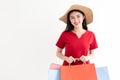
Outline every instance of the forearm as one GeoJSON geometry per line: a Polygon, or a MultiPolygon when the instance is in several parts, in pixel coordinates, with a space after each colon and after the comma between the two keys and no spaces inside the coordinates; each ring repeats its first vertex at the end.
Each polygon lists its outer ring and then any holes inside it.
{"type": "Polygon", "coordinates": [[[57,52],[56,54],[58,55],[56,56],[63,60],[70,64],[71,64],[71,63],[76,61],[76,59],[71,56],[69,57],[63,55],[62,52],[57,52]]]}
{"type": "Polygon", "coordinates": [[[81,61],[85,62],[93,58],[94,56],[94,51],[92,49],[87,56],[82,55],[79,59],[81,61]]]}
{"type": "Polygon", "coordinates": [[[56,52],[56,56],[61,59],[63,60],[67,60],[68,57],[65,56],[61,53],[63,52],[56,52]]]}
{"type": "Polygon", "coordinates": [[[95,57],[94,51],[92,49],[89,53],[88,57],[90,58],[88,59],[91,59],[95,57]]]}

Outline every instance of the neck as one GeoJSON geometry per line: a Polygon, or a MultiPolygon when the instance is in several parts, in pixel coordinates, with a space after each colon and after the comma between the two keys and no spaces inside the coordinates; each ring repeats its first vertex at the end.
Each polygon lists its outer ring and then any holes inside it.
{"type": "Polygon", "coordinates": [[[73,31],[75,32],[79,32],[80,33],[84,31],[86,31],[81,27],[74,27],[73,31]]]}

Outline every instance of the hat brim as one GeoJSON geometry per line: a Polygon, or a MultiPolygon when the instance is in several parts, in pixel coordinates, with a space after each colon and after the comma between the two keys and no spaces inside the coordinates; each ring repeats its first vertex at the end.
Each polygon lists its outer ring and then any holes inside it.
{"type": "Polygon", "coordinates": [[[65,23],[67,23],[67,14],[72,10],[76,9],[82,11],[85,15],[86,19],[86,23],[89,24],[93,21],[93,13],[91,9],[87,7],[81,5],[75,4],[76,5],[72,5],[66,12],[63,16],[59,18],[59,19],[65,23]]]}

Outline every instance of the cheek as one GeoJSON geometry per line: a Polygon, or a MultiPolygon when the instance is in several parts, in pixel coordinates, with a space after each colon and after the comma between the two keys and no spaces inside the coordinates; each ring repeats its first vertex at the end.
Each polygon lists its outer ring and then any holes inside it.
{"type": "Polygon", "coordinates": [[[84,18],[80,18],[79,21],[82,22],[83,22],[84,18]]]}
{"type": "Polygon", "coordinates": [[[70,21],[73,25],[74,21],[72,18],[70,21]]]}
{"type": "Polygon", "coordinates": [[[81,18],[82,22],[85,18],[83,17],[81,18]]]}

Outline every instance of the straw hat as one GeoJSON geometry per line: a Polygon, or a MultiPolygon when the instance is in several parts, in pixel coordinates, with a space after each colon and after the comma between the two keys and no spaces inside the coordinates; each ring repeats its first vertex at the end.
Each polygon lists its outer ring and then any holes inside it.
{"type": "Polygon", "coordinates": [[[87,7],[81,5],[75,4],[71,6],[62,17],[59,18],[60,20],[66,23],[67,23],[67,14],[72,10],[76,9],[81,11],[85,14],[86,18],[87,25],[88,24],[90,24],[93,20],[93,14],[91,9],[87,7]]]}

